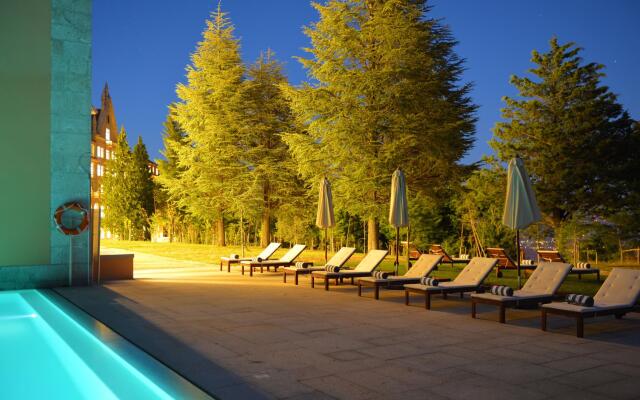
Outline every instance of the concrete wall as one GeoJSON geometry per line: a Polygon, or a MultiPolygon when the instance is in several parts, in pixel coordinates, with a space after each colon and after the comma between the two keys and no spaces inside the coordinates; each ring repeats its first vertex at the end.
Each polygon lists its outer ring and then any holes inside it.
{"type": "MultiPolygon", "coordinates": [[[[49,45],[44,48],[22,47],[23,52],[39,52],[38,57],[43,57],[42,51],[49,60],[49,78],[42,86],[46,88],[46,93],[29,93],[29,102],[42,103],[44,95],[49,109],[45,115],[48,122],[48,135],[32,137],[32,144],[39,146],[46,142],[48,154],[42,157],[48,165],[41,167],[38,179],[47,182],[45,201],[41,198],[33,211],[38,214],[37,221],[30,230],[34,248],[38,248],[38,258],[20,258],[13,249],[13,239],[5,235],[2,250],[8,255],[0,259],[0,289],[11,289],[58,286],[68,284],[69,238],[56,229],[52,216],[55,209],[65,202],[76,200],[89,207],[90,142],[91,74],[91,0],[22,0],[18,2],[0,2],[2,8],[11,3],[13,7],[10,17],[14,22],[11,32],[0,24],[0,36],[15,39],[16,34],[36,34],[35,26],[45,25],[47,30],[42,36],[48,38],[49,45]],[[40,20],[48,2],[49,6],[47,12],[49,21],[40,20]],[[40,16],[39,20],[34,20],[36,14],[40,16]],[[45,250],[44,258],[42,252],[43,246],[45,250]]],[[[87,232],[73,238],[73,284],[86,284],[90,258],[89,251],[89,236],[87,232]]],[[[0,170],[3,174],[15,172],[1,157],[0,170]]],[[[7,191],[21,191],[20,187],[15,184],[10,188],[3,187],[0,196],[7,191]]],[[[4,136],[11,134],[3,129],[0,133],[3,146],[7,143],[4,136]]],[[[0,120],[4,120],[6,116],[4,111],[0,108],[0,120]]],[[[16,110],[28,116],[29,109],[16,110]]],[[[22,151],[18,147],[4,151],[22,151]]],[[[10,59],[4,61],[10,64],[15,61],[10,59]]],[[[0,8],[0,15],[5,15],[4,10],[0,8]]],[[[0,90],[0,97],[6,95],[0,90]]]]}

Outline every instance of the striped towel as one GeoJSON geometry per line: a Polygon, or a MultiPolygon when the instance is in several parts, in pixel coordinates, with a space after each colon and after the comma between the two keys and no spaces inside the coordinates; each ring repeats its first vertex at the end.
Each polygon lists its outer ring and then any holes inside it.
{"type": "Polygon", "coordinates": [[[253,263],[254,262],[258,262],[259,263],[263,261],[263,259],[262,258],[258,256],[259,257],[256,257],[252,258],[253,263]]]}
{"type": "Polygon", "coordinates": [[[389,275],[389,273],[385,271],[376,271],[371,275],[376,279],[387,279],[389,275]]]}
{"type": "Polygon", "coordinates": [[[500,296],[513,296],[513,290],[512,288],[508,286],[495,285],[491,287],[490,292],[492,294],[500,296]]]}
{"type": "Polygon", "coordinates": [[[325,271],[330,272],[336,273],[340,271],[340,267],[339,266],[331,265],[326,265],[325,267],[325,271]]]}
{"type": "Polygon", "coordinates": [[[521,261],[521,265],[529,266],[533,265],[533,260],[525,259],[524,259],[521,261]]]}
{"type": "Polygon", "coordinates": [[[590,263],[582,262],[580,262],[576,264],[575,268],[578,269],[590,269],[591,267],[590,263]]]}
{"type": "Polygon", "coordinates": [[[298,260],[295,264],[295,268],[302,269],[309,268],[307,267],[311,264],[309,262],[299,261],[298,260]]]}
{"type": "Polygon", "coordinates": [[[231,259],[235,259],[236,260],[240,258],[241,257],[237,254],[232,254],[228,257],[231,259]]]}
{"type": "Polygon", "coordinates": [[[438,286],[439,282],[436,278],[424,277],[422,277],[420,282],[421,284],[434,287],[438,286]]]}
{"type": "Polygon", "coordinates": [[[593,307],[594,303],[594,299],[591,297],[587,295],[575,294],[569,294],[566,298],[566,302],[570,304],[589,307],[593,307]]]}

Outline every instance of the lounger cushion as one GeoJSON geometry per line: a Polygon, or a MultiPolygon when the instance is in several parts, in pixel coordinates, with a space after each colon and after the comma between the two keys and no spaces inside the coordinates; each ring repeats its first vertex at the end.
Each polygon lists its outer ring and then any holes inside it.
{"type": "Polygon", "coordinates": [[[410,278],[420,278],[429,275],[438,265],[442,259],[442,255],[426,254],[422,254],[416,262],[404,275],[405,277],[410,278]]]}
{"type": "Polygon", "coordinates": [[[335,253],[326,263],[328,265],[334,265],[342,267],[354,253],[355,253],[356,249],[352,247],[343,247],[335,253]]]}
{"type": "Polygon", "coordinates": [[[497,295],[490,293],[473,293],[471,296],[474,298],[479,298],[492,300],[499,301],[530,300],[539,299],[550,299],[550,295],[536,293],[526,292],[518,290],[514,291],[512,296],[503,296],[497,295]]]}
{"type": "Polygon", "coordinates": [[[626,308],[625,306],[617,305],[606,305],[604,304],[596,306],[590,307],[583,306],[571,304],[564,302],[553,302],[546,304],[542,305],[543,308],[558,309],[558,310],[569,311],[580,313],[596,312],[602,310],[609,310],[619,308],[626,308]]]}
{"type": "Polygon", "coordinates": [[[440,282],[438,286],[436,287],[424,285],[419,283],[415,284],[408,284],[404,285],[405,288],[414,289],[423,291],[440,292],[446,289],[452,289],[463,291],[472,291],[477,289],[477,286],[467,285],[453,285],[453,282],[440,282]]]}
{"type": "Polygon", "coordinates": [[[380,263],[384,258],[387,255],[388,251],[384,250],[370,250],[367,254],[360,262],[353,271],[363,272],[367,272],[371,273],[380,263]]]}
{"type": "Polygon", "coordinates": [[[524,291],[539,294],[553,295],[559,288],[571,269],[571,265],[567,263],[553,262],[541,262],[536,268],[526,282],[522,289],[524,291]]]}
{"type": "Polygon", "coordinates": [[[263,260],[269,259],[277,250],[280,246],[281,244],[276,242],[272,242],[257,256],[259,257],[263,260]]]}
{"type": "Polygon", "coordinates": [[[604,304],[613,305],[620,305],[633,306],[636,302],[640,293],[640,269],[613,268],[611,272],[594,297],[594,303],[596,307],[604,304]]]}
{"type": "Polygon", "coordinates": [[[452,282],[447,282],[452,286],[479,286],[482,282],[490,272],[497,262],[496,259],[481,257],[474,257],[456,277],[452,282]]]}

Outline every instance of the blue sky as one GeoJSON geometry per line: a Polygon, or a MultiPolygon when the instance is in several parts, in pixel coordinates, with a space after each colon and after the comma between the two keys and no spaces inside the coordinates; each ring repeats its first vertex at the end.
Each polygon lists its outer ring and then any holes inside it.
{"type": "MultiPolygon", "coordinates": [[[[492,0],[432,0],[431,16],[443,19],[459,42],[456,52],[467,61],[463,82],[474,82],[472,98],[479,107],[476,144],[463,161],[472,162],[492,152],[487,143],[491,136],[491,128],[500,117],[501,96],[516,94],[508,82],[511,74],[524,74],[531,65],[529,61],[532,49],[547,51],[549,39],[555,35],[561,42],[574,41],[584,48],[583,59],[605,64],[607,76],[604,81],[619,96],[619,100],[635,119],[640,119],[640,25],[637,18],[640,13],[640,1],[632,0],[549,0],[527,1],[492,0]]],[[[205,26],[204,21],[217,4],[215,0],[135,0],[94,0],[93,65],[93,104],[98,106],[103,84],[108,81],[115,107],[118,124],[125,126],[132,144],[141,134],[152,158],[160,157],[162,124],[166,116],[168,104],[176,100],[175,91],[176,84],[185,80],[185,68],[205,26]]],[[[318,15],[307,0],[224,0],[222,6],[235,24],[244,61],[251,64],[264,49],[271,48],[284,64],[290,81],[295,84],[306,80],[306,73],[293,57],[306,54],[301,48],[308,46],[308,40],[301,29],[317,19],[318,15]]]]}

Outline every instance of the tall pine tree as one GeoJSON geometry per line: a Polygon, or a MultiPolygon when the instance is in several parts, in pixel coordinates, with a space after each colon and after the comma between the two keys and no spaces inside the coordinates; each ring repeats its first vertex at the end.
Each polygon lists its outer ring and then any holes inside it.
{"type": "Polygon", "coordinates": [[[258,59],[248,70],[248,79],[245,83],[245,138],[249,140],[246,156],[251,166],[251,173],[255,186],[252,192],[256,199],[257,209],[261,211],[261,232],[260,236],[261,246],[266,246],[270,240],[272,220],[282,203],[290,200],[297,183],[297,176],[287,147],[281,137],[282,133],[295,131],[295,123],[288,101],[282,93],[281,86],[287,85],[287,80],[283,73],[281,64],[273,58],[273,53],[269,50],[258,59]]]}
{"type": "Polygon", "coordinates": [[[183,208],[179,206],[179,193],[174,192],[173,195],[165,188],[178,185],[177,181],[180,177],[179,156],[179,151],[181,147],[186,145],[187,141],[185,132],[180,127],[171,113],[169,113],[164,124],[164,130],[162,134],[162,139],[164,148],[161,152],[165,159],[158,160],[158,165],[160,174],[157,178],[159,185],[156,199],[162,200],[156,206],[162,208],[161,212],[168,226],[168,234],[170,243],[174,241],[177,229],[177,224],[180,219],[184,215],[183,208]]]}
{"type": "Polygon", "coordinates": [[[207,27],[203,33],[203,39],[192,56],[192,64],[187,67],[187,85],[178,85],[177,94],[181,101],[173,109],[176,120],[186,133],[187,145],[177,148],[179,156],[180,178],[168,187],[170,192],[177,195],[182,205],[197,216],[215,223],[216,243],[225,246],[224,227],[224,216],[236,210],[238,197],[246,192],[248,165],[243,160],[243,150],[246,146],[240,133],[243,119],[242,89],[244,69],[240,56],[238,40],[234,36],[234,27],[219,7],[206,22],[207,27]]]}
{"type": "Polygon", "coordinates": [[[135,174],[135,170],[131,152],[127,137],[126,131],[122,128],[116,142],[111,158],[106,164],[103,182],[103,204],[105,208],[105,214],[102,223],[104,227],[117,237],[130,240],[134,238],[136,223],[143,218],[142,208],[134,186],[134,182],[132,178],[135,174]]]}
{"type": "Polygon", "coordinates": [[[154,194],[154,184],[149,163],[149,156],[141,136],[139,136],[137,144],[134,147],[132,155],[133,171],[131,179],[131,184],[134,196],[143,212],[141,213],[141,219],[135,222],[136,231],[135,235],[137,239],[150,239],[150,220],[155,211],[154,194]]]}
{"type": "Polygon", "coordinates": [[[503,122],[496,123],[491,144],[503,161],[517,155],[523,158],[534,183],[538,201],[547,223],[557,229],[576,214],[607,215],[623,206],[637,186],[633,181],[638,173],[638,138],[633,132],[633,122],[608,87],[602,84],[604,66],[596,63],[584,63],[579,55],[582,49],[571,43],[561,44],[553,37],[548,53],[533,51],[531,60],[536,66],[529,70],[533,77],[511,76],[511,82],[519,92],[518,98],[504,97],[506,106],[502,111],[503,122]]]}
{"type": "Polygon", "coordinates": [[[300,172],[314,185],[323,174],[331,179],[337,204],[349,212],[368,219],[370,249],[378,247],[378,221],[387,212],[391,174],[399,166],[405,170],[410,190],[418,193],[433,195],[456,179],[462,171],[457,163],[471,146],[475,122],[474,113],[475,107],[468,96],[470,85],[459,85],[464,62],[452,51],[456,43],[448,29],[427,16],[426,0],[330,0],[324,5],[313,3],[320,15],[320,20],[304,31],[311,39],[310,58],[300,59],[314,83],[288,91],[296,117],[306,127],[307,135],[291,134],[285,138],[300,166],[300,172]]]}

